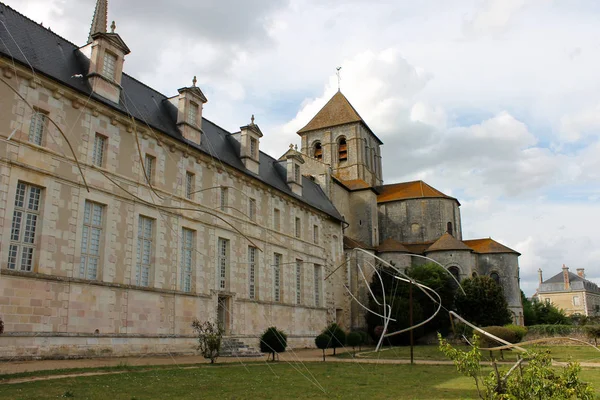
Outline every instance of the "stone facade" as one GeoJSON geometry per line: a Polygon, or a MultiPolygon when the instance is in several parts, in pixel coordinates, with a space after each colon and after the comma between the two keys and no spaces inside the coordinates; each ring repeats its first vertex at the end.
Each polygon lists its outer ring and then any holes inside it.
{"type": "Polygon", "coordinates": [[[536,296],[539,301],[552,303],[560,309],[564,310],[567,315],[600,316],[600,288],[594,283],[585,278],[585,271],[583,268],[577,269],[577,274],[569,273],[569,268],[563,265],[562,272],[544,281],[542,277],[542,269],[539,270],[539,285],[536,296]]]}

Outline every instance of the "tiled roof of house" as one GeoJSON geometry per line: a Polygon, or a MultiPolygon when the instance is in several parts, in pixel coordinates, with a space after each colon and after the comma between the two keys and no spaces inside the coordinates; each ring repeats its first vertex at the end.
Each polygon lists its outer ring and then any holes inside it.
{"type": "Polygon", "coordinates": [[[388,252],[392,252],[411,253],[411,251],[401,243],[393,239],[390,238],[385,240],[377,247],[377,252],[380,253],[388,252]]]}
{"type": "Polygon", "coordinates": [[[345,186],[351,191],[356,190],[371,188],[371,185],[370,185],[365,181],[361,179],[355,179],[353,180],[340,180],[343,184],[345,186]]]}
{"type": "Polygon", "coordinates": [[[520,255],[518,252],[505,246],[494,240],[490,238],[482,238],[484,239],[463,240],[463,243],[468,246],[476,252],[481,254],[500,253],[514,253],[520,255]]]}
{"type": "Polygon", "coordinates": [[[420,180],[417,181],[405,182],[380,186],[380,193],[377,198],[378,203],[400,200],[424,198],[445,198],[454,200],[460,205],[457,199],[448,196],[424,182],[420,180]]]}
{"type": "Polygon", "coordinates": [[[121,97],[117,104],[92,92],[86,76],[89,69],[89,59],[81,52],[77,46],[0,2],[0,55],[8,58],[28,68],[33,68],[37,74],[43,75],[121,113],[127,117],[131,116],[140,123],[159,131],[211,157],[218,163],[223,163],[315,208],[339,220],[343,218],[317,183],[303,176],[303,191],[302,196],[295,195],[286,183],[286,168],[270,156],[260,151],[259,156],[260,165],[258,176],[245,168],[237,150],[239,143],[229,132],[205,118],[202,119],[203,136],[200,145],[187,140],[183,137],[176,124],[177,108],[162,94],[126,74],[122,74],[121,87],[121,97]]]}
{"type": "Polygon", "coordinates": [[[343,94],[339,90],[323,107],[308,123],[308,124],[299,130],[298,134],[325,128],[329,128],[346,124],[360,122],[370,131],[380,144],[383,144],[370,129],[365,122],[343,94]]]}
{"type": "Polygon", "coordinates": [[[343,236],[343,242],[344,248],[348,249],[361,248],[367,250],[375,250],[375,248],[357,240],[355,240],[347,236],[343,236]]]}
{"type": "Polygon", "coordinates": [[[425,250],[427,253],[437,251],[474,251],[466,245],[461,241],[455,238],[448,233],[446,233],[425,250]]]}

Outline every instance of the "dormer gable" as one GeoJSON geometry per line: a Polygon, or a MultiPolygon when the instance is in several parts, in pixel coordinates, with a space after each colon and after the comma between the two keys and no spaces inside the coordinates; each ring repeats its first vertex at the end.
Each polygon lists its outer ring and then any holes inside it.
{"type": "Polygon", "coordinates": [[[263,135],[259,127],[254,121],[254,115],[252,115],[250,124],[240,127],[240,134],[239,138],[240,144],[240,157],[245,167],[253,173],[258,174],[260,163],[259,159],[260,149],[260,139],[263,135]]]}
{"type": "Polygon", "coordinates": [[[287,164],[286,162],[287,179],[287,183],[291,190],[297,195],[302,196],[302,187],[303,189],[302,181],[303,177],[302,172],[302,165],[304,164],[304,160],[301,155],[294,146],[290,144],[290,149],[286,156],[287,164]]]}
{"type": "Polygon", "coordinates": [[[199,87],[196,86],[197,80],[195,75],[192,81],[192,86],[178,89],[179,95],[169,99],[177,108],[177,125],[183,137],[199,145],[201,143],[202,129],[202,118],[203,106],[208,100],[199,87]]]}
{"type": "Polygon", "coordinates": [[[121,82],[125,55],[129,54],[130,50],[120,36],[115,33],[116,25],[114,20],[111,25],[111,32],[107,32],[107,0],[98,0],[95,11],[87,45],[80,49],[90,60],[89,68],[87,77],[93,92],[115,103],[119,103],[121,91],[121,82]]]}

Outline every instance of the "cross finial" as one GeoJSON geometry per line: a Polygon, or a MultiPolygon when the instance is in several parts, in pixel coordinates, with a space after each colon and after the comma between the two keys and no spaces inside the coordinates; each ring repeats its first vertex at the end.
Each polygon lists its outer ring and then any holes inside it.
{"type": "Polygon", "coordinates": [[[255,118],[253,113],[252,115],[251,118],[251,124],[254,125],[255,118]]]}
{"type": "Polygon", "coordinates": [[[338,93],[340,90],[340,82],[341,80],[340,71],[342,67],[340,66],[341,67],[337,67],[336,70],[337,72],[336,73],[338,81],[338,93]]]}
{"type": "Polygon", "coordinates": [[[196,86],[197,80],[196,76],[194,76],[192,82],[194,87],[196,86]]]}
{"type": "Polygon", "coordinates": [[[290,144],[289,148],[293,150],[293,144],[290,144]]]}
{"type": "Polygon", "coordinates": [[[116,28],[116,24],[114,20],[113,20],[110,27],[111,29],[111,33],[115,33],[114,32],[116,28]]]}

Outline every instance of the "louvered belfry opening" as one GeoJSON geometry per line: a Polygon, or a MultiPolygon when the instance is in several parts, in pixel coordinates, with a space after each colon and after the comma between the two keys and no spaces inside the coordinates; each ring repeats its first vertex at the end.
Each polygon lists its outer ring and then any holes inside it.
{"type": "Polygon", "coordinates": [[[338,157],[339,161],[346,161],[348,157],[347,154],[347,147],[346,138],[343,137],[339,139],[338,144],[338,157]]]}
{"type": "Polygon", "coordinates": [[[320,142],[316,142],[314,146],[314,156],[317,160],[321,161],[323,157],[322,154],[322,146],[320,142]]]}

